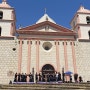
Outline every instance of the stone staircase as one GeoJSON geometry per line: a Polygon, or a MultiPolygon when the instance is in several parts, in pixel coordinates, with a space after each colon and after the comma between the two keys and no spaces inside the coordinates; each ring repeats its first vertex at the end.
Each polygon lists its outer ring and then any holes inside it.
{"type": "Polygon", "coordinates": [[[61,83],[57,84],[59,83],[56,83],[52,84],[16,84],[4,85],[0,85],[0,90],[90,90],[90,83],[61,83]]]}

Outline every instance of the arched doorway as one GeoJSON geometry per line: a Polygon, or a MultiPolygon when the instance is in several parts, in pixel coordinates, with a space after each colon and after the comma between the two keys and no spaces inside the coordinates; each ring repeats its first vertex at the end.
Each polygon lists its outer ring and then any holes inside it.
{"type": "Polygon", "coordinates": [[[42,69],[42,75],[50,73],[48,74],[54,74],[55,72],[55,70],[53,66],[49,64],[47,64],[43,66],[42,69]]]}

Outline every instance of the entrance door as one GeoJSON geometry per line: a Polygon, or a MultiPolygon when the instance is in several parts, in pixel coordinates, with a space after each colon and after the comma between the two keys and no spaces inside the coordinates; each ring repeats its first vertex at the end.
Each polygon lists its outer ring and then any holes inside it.
{"type": "Polygon", "coordinates": [[[53,66],[49,64],[47,64],[43,66],[42,71],[42,75],[49,74],[47,73],[51,74],[54,74],[55,72],[55,70],[53,66]]]}

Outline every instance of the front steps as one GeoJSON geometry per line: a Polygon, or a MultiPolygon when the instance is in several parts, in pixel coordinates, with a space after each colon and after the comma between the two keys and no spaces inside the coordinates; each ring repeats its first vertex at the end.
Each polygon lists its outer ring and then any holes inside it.
{"type": "Polygon", "coordinates": [[[52,84],[51,83],[49,84],[16,84],[4,85],[0,85],[0,90],[78,90],[76,89],[81,90],[90,90],[90,83],[58,83],[60,84],[56,83],[52,84]]]}

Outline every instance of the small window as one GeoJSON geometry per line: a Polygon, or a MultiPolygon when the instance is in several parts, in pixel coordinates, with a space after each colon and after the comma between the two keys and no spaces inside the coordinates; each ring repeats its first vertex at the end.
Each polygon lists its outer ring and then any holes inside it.
{"type": "Polygon", "coordinates": [[[18,44],[20,44],[20,41],[18,41],[18,44]]]}
{"type": "Polygon", "coordinates": [[[64,45],[64,42],[61,43],[64,45]]]}
{"type": "Polygon", "coordinates": [[[3,13],[4,12],[0,11],[0,19],[3,19],[3,13]]]}
{"type": "Polygon", "coordinates": [[[67,41],[66,44],[67,46],[67,41]]]}
{"type": "Polygon", "coordinates": [[[24,41],[22,41],[22,44],[24,44],[24,41]]]}
{"type": "Polygon", "coordinates": [[[70,45],[72,45],[72,42],[70,42],[70,45]]]}
{"type": "Polygon", "coordinates": [[[58,41],[58,46],[60,44],[58,41]]]}
{"type": "Polygon", "coordinates": [[[37,40],[35,43],[37,44],[37,40]]]}
{"type": "Polygon", "coordinates": [[[30,44],[32,44],[32,41],[30,41],[30,44]]]}
{"type": "Polygon", "coordinates": [[[28,42],[30,41],[27,41],[27,44],[32,44],[32,41],[28,42]]]}
{"type": "Polygon", "coordinates": [[[40,46],[40,42],[39,40],[39,44],[40,46]]]}
{"type": "Polygon", "coordinates": [[[13,48],[13,51],[17,50],[15,49],[17,48],[13,48]]]}
{"type": "Polygon", "coordinates": [[[55,44],[56,46],[56,41],[55,44]]]}
{"type": "Polygon", "coordinates": [[[44,42],[43,44],[43,48],[47,51],[51,49],[52,48],[52,44],[49,42],[44,42]]]}
{"type": "Polygon", "coordinates": [[[44,48],[45,50],[49,50],[50,49],[49,46],[45,46],[44,48]]]}
{"type": "Polygon", "coordinates": [[[75,42],[73,42],[73,43],[75,47],[75,42]]]}
{"type": "Polygon", "coordinates": [[[89,40],[90,38],[90,31],[88,32],[89,36],[89,40]]]}
{"type": "Polygon", "coordinates": [[[0,37],[1,35],[1,26],[0,28],[0,37]]]}
{"type": "Polygon", "coordinates": [[[90,16],[87,16],[86,18],[87,24],[90,24],[90,16]]]}

